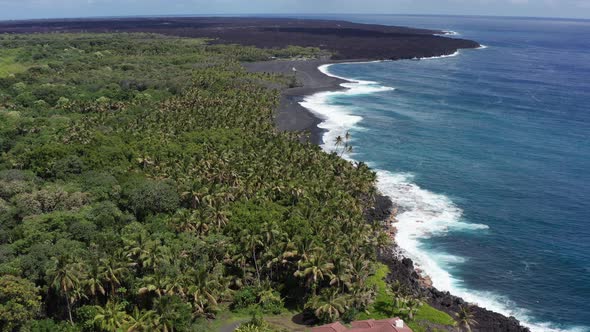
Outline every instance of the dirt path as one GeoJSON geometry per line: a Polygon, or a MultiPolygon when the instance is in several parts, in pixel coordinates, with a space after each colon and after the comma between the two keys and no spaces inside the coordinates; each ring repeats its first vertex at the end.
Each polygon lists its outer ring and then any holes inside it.
{"type": "Polygon", "coordinates": [[[247,321],[246,319],[243,320],[234,322],[224,325],[219,328],[219,332],[233,332],[238,326],[247,321]]]}

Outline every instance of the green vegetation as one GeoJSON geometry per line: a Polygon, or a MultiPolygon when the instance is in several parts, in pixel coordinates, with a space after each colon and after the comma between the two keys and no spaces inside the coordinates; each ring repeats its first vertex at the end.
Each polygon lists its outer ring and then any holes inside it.
{"type": "Polygon", "coordinates": [[[25,71],[27,68],[27,66],[23,64],[16,61],[17,59],[18,49],[11,49],[9,50],[0,50],[0,77],[4,77],[25,71]]]}
{"type": "Polygon", "coordinates": [[[472,325],[473,327],[479,323],[474,319],[474,315],[472,312],[472,307],[470,306],[461,306],[459,311],[455,315],[457,319],[457,322],[460,327],[466,331],[471,332],[472,325]]]}
{"type": "Polygon", "coordinates": [[[419,310],[414,318],[414,321],[417,322],[416,327],[414,327],[415,331],[419,331],[420,322],[424,321],[427,322],[442,325],[452,326],[456,325],[456,324],[452,317],[446,313],[438,310],[434,308],[427,304],[425,304],[419,310]]]}
{"type": "MultiPolygon", "coordinates": [[[[416,331],[424,331],[423,322],[453,326],[453,318],[386,284],[387,267],[376,262],[376,249],[386,243],[380,224],[367,225],[362,214],[373,205],[375,174],[363,163],[351,164],[308,143],[300,143],[300,133],[278,133],[273,124],[280,92],[267,88],[292,85],[290,77],[246,72],[239,62],[265,59],[322,56],[318,49],[295,47],[267,50],[231,45],[208,45],[206,41],[149,34],[40,34],[0,36],[0,253],[0,331],[30,330],[35,331],[168,331],[215,330],[223,322],[246,322],[253,311],[264,316],[242,325],[242,331],[269,331],[292,330],[288,308],[302,310],[322,322],[403,316],[416,331]]],[[[467,310],[460,319],[466,327],[473,321],[467,310]]],[[[349,134],[338,143],[348,149],[349,134]]]]}
{"type": "Polygon", "coordinates": [[[302,53],[302,57],[317,53],[314,49],[261,50],[236,46],[207,45],[205,41],[147,34],[42,34],[0,36],[0,48],[13,55],[13,63],[28,69],[0,78],[0,293],[0,330],[101,331],[197,330],[202,322],[216,318],[223,310],[256,307],[271,316],[287,307],[302,308],[326,321],[351,316],[368,308],[375,293],[366,280],[374,272],[380,227],[367,225],[362,213],[373,204],[375,174],[364,164],[351,164],[308,143],[300,143],[299,134],[277,132],[272,121],[280,93],[267,87],[289,84],[288,78],[246,72],[239,62],[302,53]]]}
{"type": "Polygon", "coordinates": [[[454,326],[455,322],[451,316],[444,312],[438,310],[425,303],[420,303],[419,299],[408,297],[405,293],[406,291],[398,284],[388,285],[385,280],[390,271],[388,267],[382,264],[378,263],[374,274],[367,279],[367,284],[375,288],[376,292],[375,301],[369,306],[367,311],[359,315],[357,319],[383,319],[396,316],[405,319],[414,332],[426,331],[425,326],[432,324],[447,326],[454,326]]]}
{"type": "Polygon", "coordinates": [[[39,313],[41,304],[37,289],[33,283],[29,281],[16,276],[8,275],[4,275],[0,277],[0,325],[7,330],[14,330],[20,328],[23,323],[34,318],[39,313]]]}
{"type": "Polygon", "coordinates": [[[258,316],[254,316],[249,322],[244,323],[240,325],[236,331],[237,332],[289,332],[285,330],[280,331],[280,330],[274,327],[263,319],[263,318],[258,316]]]}

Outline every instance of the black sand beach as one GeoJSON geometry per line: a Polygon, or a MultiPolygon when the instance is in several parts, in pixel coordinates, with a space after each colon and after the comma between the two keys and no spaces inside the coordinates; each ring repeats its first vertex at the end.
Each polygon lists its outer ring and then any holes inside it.
{"type": "Polygon", "coordinates": [[[279,60],[250,63],[243,64],[247,69],[254,72],[266,72],[279,73],[287,75],[295,75],[298,83],[302,86],[286,89],[283,93],[280,106],[277,111],[276,120],[277,128],[282,131],[309,131],[311,134],[310,140],[316,144],[320,144],[322,137],[322,130],[316,126],[322,121],[307,109],[301,106],[300,103],[303,99],[306,96],[325,91],[336,91],[343,88],[339,85],[346,81],[328,76],[319,71],[318,67],[325,64],[334,63],[336,61],[312,60],[296,60],[288,61],[279,60]]]}

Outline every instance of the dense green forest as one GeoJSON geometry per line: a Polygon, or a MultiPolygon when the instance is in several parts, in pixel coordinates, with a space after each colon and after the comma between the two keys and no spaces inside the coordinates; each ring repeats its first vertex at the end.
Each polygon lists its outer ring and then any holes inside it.
{"type": "Polygon", "coordinates": [[[35,34],[0,36],[0,293],[0,326],[3,331],[23,330],[42,331],[176,331],[197,330],[201,321],[215,318],[220,311],[255,306],[262,312],[277,313],[286,307],[304,310],[323,321],[352,316],[368,308],[375,296],[375,288],[366,282],[376,269],[376,249],[388,241],[378,225],[367,225],[363,213],[373,205],[375,175],[364,163],[353,164],[301,141],[298,133],[279,133],[272,122],[282,88],[293,83],[289,77],[245,72],[240,62],[297,56],[314,57],[321,52],[316,49],[293,47],[276,51],[229,45],[206,45],[206,41],[147,34],[35,34]]]}

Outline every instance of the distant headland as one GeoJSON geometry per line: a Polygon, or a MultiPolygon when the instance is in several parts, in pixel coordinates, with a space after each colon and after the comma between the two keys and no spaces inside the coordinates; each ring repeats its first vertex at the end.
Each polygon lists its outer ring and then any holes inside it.
{"type": "Polygon", "coordinates": [[[377,60],[394,60],[437,56],[455,53],[458,49],[479,47],[479,43],[469,40],[443,37],[444,31],[355,23],[343,21],[279,18],[207,17],[143,17],[139,18],[52,19],[42,20],[8,21],[0,22],[0,33],[82,32],[96,33],[105,32],[146,32],[193,38],[211,38],[212,44],[235,44],[265,48],[282,48],[292,45],[307,47],[316,47],[329,52],[332,60],[354,59],[377,60]]]}

